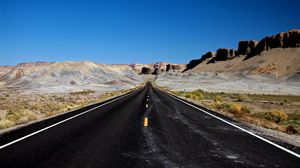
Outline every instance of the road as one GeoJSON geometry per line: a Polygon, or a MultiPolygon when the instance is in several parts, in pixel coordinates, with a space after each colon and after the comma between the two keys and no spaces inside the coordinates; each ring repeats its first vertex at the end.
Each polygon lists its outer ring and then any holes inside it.
{"type": "Polygon", "coordinates": [[[145,87],[123,96],[111,100],[45,120],[1,135],[0,140],[0,168],[27,167],[49,167],[53,168],[82,167],[98,168],[103,167],[202,167],[208,168],[219,167],[299,167],[300,158],[273,144],[267,142],[223,121],[231,121],[213,112],[206,110],[208,114],[161,91],[147,83],[145,87]],[[143,120],[147,117],[150,124],[145,128],[143,120]]]}

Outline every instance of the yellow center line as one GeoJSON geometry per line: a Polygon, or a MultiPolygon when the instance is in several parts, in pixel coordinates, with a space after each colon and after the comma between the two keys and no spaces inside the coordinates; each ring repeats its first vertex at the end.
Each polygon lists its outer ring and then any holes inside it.
{"type": "Polygon", "coordinates": [[[149,118],[145,117],[144,122],[144,127],[147,127],[148,125],[148,119],[149,118]]]}

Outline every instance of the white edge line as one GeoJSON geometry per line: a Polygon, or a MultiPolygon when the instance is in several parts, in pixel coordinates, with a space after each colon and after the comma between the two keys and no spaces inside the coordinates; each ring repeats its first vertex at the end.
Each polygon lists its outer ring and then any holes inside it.
{"type": "Polygon", "coordinates": [[[232,123],[215,115],[208,112],[191,104],[184,101],[168,93],[167,94],[173,98],[178,100],[194,108],[211,116],[228,124],[234,127],[251,135],[257,138],[274,146],[280,149],[293,155],[298,158],[300,158],[300,154],[299,154],[288,149],[271,141],[260,136],[243,128],[232,123]]]}
{"type": "Polygon", "coordinates": [[[87,113],[98,108],[106,105],[113,102],[118,100],[133,93],[135,92],[132,92],[132,93],[126,94],[120,97],[105,103],[93,108],[78,114],[68,118],[56,123],[42,129],[34,132],[32,133],[17,139],[13,141],[8,143],[1,146],[0,145],[0,150],[11,145],[23,140],[39,133],[49,129],[65,122],[72,119],[87,113]]]}

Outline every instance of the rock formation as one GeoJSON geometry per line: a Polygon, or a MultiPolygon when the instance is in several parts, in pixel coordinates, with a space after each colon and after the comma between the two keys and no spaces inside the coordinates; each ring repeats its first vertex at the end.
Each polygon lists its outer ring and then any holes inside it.
{"type": "Polygon", "coordinates": [[[244,55],[247,55],[245,59],[248,59],[256,55],[258,55],[262,52],[266,50],[269,50],[273,48],[288,48],[292,47],[292,48],[296,47],[300,47],[300,30],[290,30],[287,32],[279,33],[279,34],[272,36],[268,36],[264,38],[260,41],[258,43],[251,51],[250,53],[244,55]]]}
{"type": "Polygon", "coordinates": [[[185,66],[184,65],[174,64],[167,64],[166,69],[166,71],[180,71],[184,70],[185,66]]]}
{"type": "Polygon", "coordinates": [[[240,41],[238,45],[237,55],[246,55],[250,54],[257,45],[258,43],[259,42],[254,40],[251,40],[247,41],[240,41]]]}
{"type": "Polygon", "coordinates": [[[192,60],[186,65],[186,69],[184,71],[194,68],[196,66],[206,60],[210,60],[211,58],[215,57],[216,53],[214,52],[207,52],[206,54],[202,55],[200,59],[196,59],[192,60]]]}
{"type": "Polygon", "coordinates": [[[221,48],[217,50],[216,55],[216,59],[214,60],[219,61],[225,61],[229,59],[231,59],[235,57],[235,52],[236,54],[235,50],[231,49],[223,48],[221,48]]]}
{"type": "MultiPolygon", "coordinates": [[[[174,64],[162,62],[158,62],[154,64],[145,64],[140,71],[141,72],[139,73],[146,74],[150,74],[157,75],[163,73],[161,72],[174,71],[180,71],[180,72],[184,70],[185,69],[185,65],[181,64],[174,64]]],[[[136,65],[134,69],[138,72],[139,72],[136,68],[136,65]]]]}
{"type": "Polygon", "coordinates": [[[151,74],[156,75],[160,74],[164,71],[159,68],[155,68],[153,73],[151,74]]]}
{"type": "Polygon", "coordinates": [[[258,55],[262,52],[266,50],[269,50],[273,48],[291,48],[300,47],[300,30],[296,29],[292,30],[290,30],[287,32],[280,33],[276,35],[270,36],[268,36],[259,41],[254,40],[240,41],[238,44],[238,50],[223,48],[218,49],[216,53],[212,52],[208,52],[201,57],[200,59],[196,59],[192,60],[186,65],[186,69],[183,71],[186,71],[190,69],[192,69],[205,60],[207,64],[214,63],[217,61],[225,61],[241,55],[246,55],[245,59],[248,59],[254,56],[258,55]]]}
{"type": "Polygon", "coordinates": [[[149,74],[153,73],[153,69],[147,67],[143,67],[141,71],[142,74],[149,74]]]}

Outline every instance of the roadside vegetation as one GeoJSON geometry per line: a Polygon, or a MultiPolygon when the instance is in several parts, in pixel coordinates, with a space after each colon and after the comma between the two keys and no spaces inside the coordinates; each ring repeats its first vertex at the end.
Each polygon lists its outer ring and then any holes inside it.
{"type": "Polygon", "coordinates": [[[120,90],[107,93],[98,93],[94,91],[90,90],[86,90],[61,94],[40,94],[26,93],[22,91],[12,90],[7,90],[1,91],[0,98],[0,129],[3,129],[41,119],[62,113],[68,111],[86,106],[92,104],[104,101],[110,98],[124,94],[133,90],[132,88],[127,90],[120,90]]]}
{"type": "MultiPolygon", "coordinates": [[[[206,107],[236,120],[252,124],[266,128],[276,130],[290,134],[300,134],[300,96],[278,95],[268,95],[246,94],[239,94],[207,92],[202,90],[196,90],[191,92],[183,92],[169,91],[171,93],[178,96],[189,100],[195,103],[206,107]]],[[[161,89],[168,91],[166,88],[161,89]]]]}

